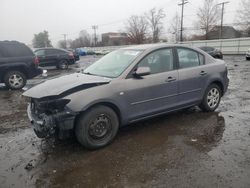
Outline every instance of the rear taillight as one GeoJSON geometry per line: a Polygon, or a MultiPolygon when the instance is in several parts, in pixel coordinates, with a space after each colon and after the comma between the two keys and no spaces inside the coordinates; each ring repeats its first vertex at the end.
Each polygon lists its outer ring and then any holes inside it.
{"type": "Polygon", "coordinates": [[[39,61],[38,57],[35,57],[34,62],[34,63],[37,67],[39,65],[39,61]]]}
{"type": "Polygon", "coordinates": [[[74,58],[74,54],[71,52],[68,54],[70,58],[74,58]]]}

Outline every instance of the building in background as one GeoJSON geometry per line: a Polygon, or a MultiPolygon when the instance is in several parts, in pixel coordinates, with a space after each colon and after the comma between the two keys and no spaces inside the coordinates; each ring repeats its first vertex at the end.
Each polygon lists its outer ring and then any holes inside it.
{"type": "Polygon", "coordinates": [[[103,33],[102,36],[102,45],[105,46],[114,46],[127,45],[129,44],[128,39],[127,33],[121,33],[109,32],[107,33],[103,33]]]}
{"type": "MultiPolygon", "coordinates": [[[[238,38],[241,37],[241,33],[233,27],[231,26],[223,26],[222,31],[222,39],[238,38]]],[[[208,40],[219,39],[220,33],[220,31],[221,27],[219,26],[215,26],[208,34],[208,40]]]]}

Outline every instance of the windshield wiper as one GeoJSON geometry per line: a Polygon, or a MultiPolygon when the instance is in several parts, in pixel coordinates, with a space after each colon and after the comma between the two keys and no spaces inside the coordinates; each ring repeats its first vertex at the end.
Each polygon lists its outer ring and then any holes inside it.
{"type": "Polygon", "coordinates": [[[89,75],[95,75],[89,72],[84,72],[84,71],[81,73],[89,75]]]}

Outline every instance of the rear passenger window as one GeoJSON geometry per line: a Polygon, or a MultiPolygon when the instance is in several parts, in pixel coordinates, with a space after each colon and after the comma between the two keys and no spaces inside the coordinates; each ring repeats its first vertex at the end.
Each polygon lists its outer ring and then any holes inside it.
{"type": "Polygon", "coordinates": [[[200,60],[199,53],[196,52],[192,50],[184,48],[177,48],[177,50],[179,61],[179,68],[186,68],[198,66],[200,65],[200,60]]]}
{"type": "Polygon", "coordinates": [[[18,57],[29,56],[33,56],[33,52],[26,46],[24,44],[18,43],[5,43],[0,46],[0,50],[3,57],[18,57]]]}
{"type": "Polygon", "coordinates": [[[53,55],[58,54],[56,50],[52,49],[48,50],[45,51],[46,55],[53,55]]]}
{"type": "Polygon", "coordinates": [[[44,56],[45,54],[45,50],[37,50],[39,51],[35,51],[35,55],[38,56],[44,56]]]}
{"type": "Polygon", "coordinates": [[[59,50],[56,51],[57,53],[58,54],[64,55],[68,52],[60,50],[59,50]]]}
{"type": "Polygon", "coordinates": [[[207,47],[207,51],[210,51],[208,52],[213,51],[214,51],[214,48],[211,47],[207,47]]]}

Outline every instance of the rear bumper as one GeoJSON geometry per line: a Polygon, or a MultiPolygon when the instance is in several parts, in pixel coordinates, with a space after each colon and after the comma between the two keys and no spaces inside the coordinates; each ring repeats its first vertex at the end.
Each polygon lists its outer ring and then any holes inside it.
{"type": "Polygon", "coordinates": [[[60,112],[56,114],[51,115],[41,114],[38,115],[33,112],[32,109],[31,104],[29,104],[27,110],[28,117],[31,123],[36,134],[39,138],[45,138],[55,134],[56,130],[57,129],[65,131],[66,130],[70,130],[74,128],[74,123],[76,114],[73,112],[69,110],[66,110],[62,112],[60,112]]]}
{"type": "Polygon", "coordinates": [[[75,57],[74,55],[75,61],[79,61],[80,59],[79,55],[76,55],[75,57]]]}
{"type": "Polygon", "coordinates": [[[224,89],[224,93],[226,93],[228,89],[229,83],[229,78],[227,76],[225,83],[224,89]]]}
{"type": "Polygon", "coordinates": [[[77,61],[75,59],[69,59],[69,61],[68,61],[71,66],[73,64],[77,61]]]}

